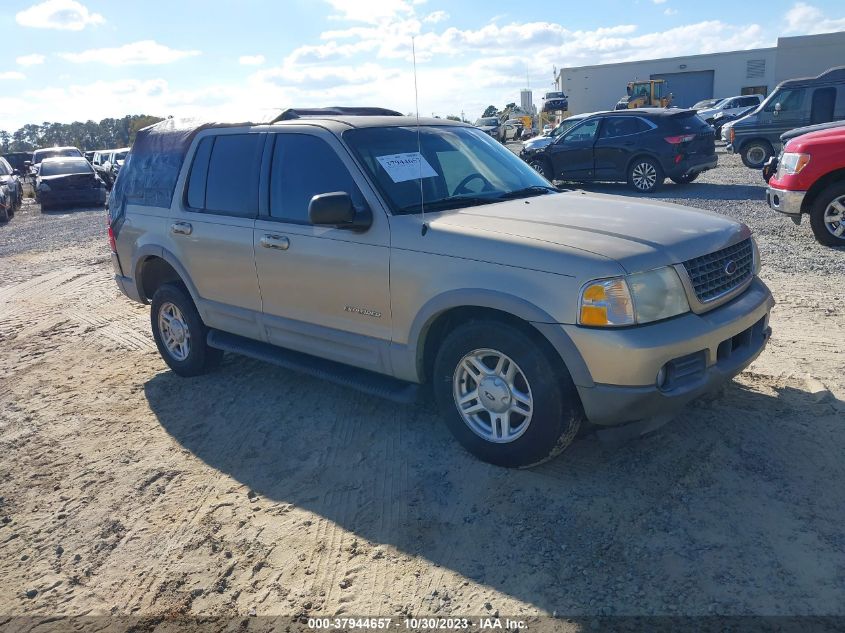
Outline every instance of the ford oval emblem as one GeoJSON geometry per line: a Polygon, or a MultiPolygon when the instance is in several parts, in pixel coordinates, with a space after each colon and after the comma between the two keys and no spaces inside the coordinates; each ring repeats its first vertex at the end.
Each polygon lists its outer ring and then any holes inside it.
{"type": "Polygon", "coordinates": [[[737,271],[737,263],[733,260],[729,260],[723,269],[726,275],[730,276],[734,275],[737,271]]]}

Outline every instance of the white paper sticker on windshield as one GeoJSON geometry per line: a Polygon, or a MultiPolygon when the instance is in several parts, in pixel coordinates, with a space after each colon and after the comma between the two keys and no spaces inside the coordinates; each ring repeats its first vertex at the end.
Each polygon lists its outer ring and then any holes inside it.
{"type": "Polygon", "coordinates": [[[377,156],[376,158],[394,182],[396,183],[423,178],[436,177],[437,173],[419,152],[412,152],[382,156],[377,156]]]}

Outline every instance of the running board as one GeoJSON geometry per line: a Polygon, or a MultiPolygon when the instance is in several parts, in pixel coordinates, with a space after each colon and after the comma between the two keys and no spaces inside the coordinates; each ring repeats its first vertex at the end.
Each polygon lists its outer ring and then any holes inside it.
{"type": "Polygon", "coordinates": [[[208,345],[214,348],[246,356],[356,390],[402,404],[417,403],[420,385],[373,372],[272,345],[218,330],[210,329],[207,338],[208,345]]]}

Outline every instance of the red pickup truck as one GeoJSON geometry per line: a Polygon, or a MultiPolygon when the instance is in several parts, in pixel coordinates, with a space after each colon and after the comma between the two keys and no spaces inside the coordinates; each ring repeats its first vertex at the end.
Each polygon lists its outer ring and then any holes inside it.
{"type": "Polygon", "coordinates": [[[806,134],[792,138],[784,147],[777,164],[777,170],[768,182],[767,201],[772,209],[788,215],[796,224],[800,223],[803,214],[809,214],[813,234],[820,243],[831,246],[845,246],[845,127],[840,126],[806,134]]]}

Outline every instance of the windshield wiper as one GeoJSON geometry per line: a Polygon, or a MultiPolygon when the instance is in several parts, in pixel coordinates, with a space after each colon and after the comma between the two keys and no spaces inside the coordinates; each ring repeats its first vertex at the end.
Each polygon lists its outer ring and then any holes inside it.
{"type": "Polygon", "coordinates": [[[541,195],[552,193],[559,193],[558,189],[546,186],[535,185],[503,193],[495,198],[498,200],[503,200],[541,195]]]}
{"type": "MultiPolygon", "coordinates": [[[[464,196],[450,196],[444,198],[432,201],[424,200],[424,207],[426,211],[442,210],[452,208],[457,208],[463,206],[474,206],[496,202],[499,198],[464,196]]],[[[419,202],[413,204],[407,205],[399,209],[399,213],[412,213],[420,210],[421,206],[419,202]]]]}

